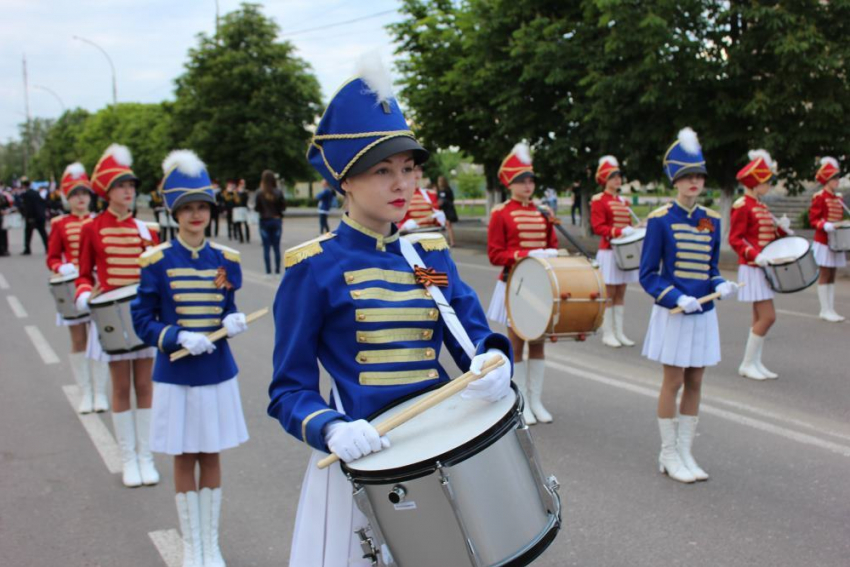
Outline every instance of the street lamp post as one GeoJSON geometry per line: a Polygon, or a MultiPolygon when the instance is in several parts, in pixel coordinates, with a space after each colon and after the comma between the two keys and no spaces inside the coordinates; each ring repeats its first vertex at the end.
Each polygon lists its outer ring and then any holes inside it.
{"type": "Polygon", "coordinates": [[[106,51],[101,47],[97,44],[92,41],[82,37],[74,35],[72,39],[78,40],[91,45],[99,50],[106,58],[111,68],[112,74],[113,105],[117,105],[117,86],[115,68],[113,63],[110,57],[106,51]]]}
{"type": "Polygon", "coordinates": [[[33,85],[33,88],[42,90],[47,92],[53,96],[57,101],[60,105],[63,115],[65,112],[66,108],[62,100],[57,93],[50,89],[44,86],[38,85],[33,85]]]}

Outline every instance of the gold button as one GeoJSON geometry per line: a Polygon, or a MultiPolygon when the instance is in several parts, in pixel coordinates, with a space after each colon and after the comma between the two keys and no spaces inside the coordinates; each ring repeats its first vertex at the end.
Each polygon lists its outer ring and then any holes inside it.
{"type": "Polygon", "coordinates": [[[363,343],[361,342],[366,342],[365,337],[359,334],[357,336],[357,341],[363,343]]]}
{"type": "Polygon", "coordinates": [[[434,352],[433,349],[429,349],[431,348],[427,349],[426,349],[425,353],[426,357],[430,358],[434,356],[434,352]]]}
{"type": "Polygon", "coordinates": [[[431,298],[431,296],[430,292],[426,290],[424,293],[424,296],[427,298],[431,298]]]}
{"type": "Polygon", "coordinates": [[[437,378],[438,376],[438,372],[435,370],[431,370],[428,375],[430,379],[431,378],[437,378]]]}
{"type": "Polygon", "coordinates": [[[360,297],[361,295],[361,291],[354,291],[353,293],[354,297],[360,297]]]}
{"type": "Polygon", "coordinates": [[[366,355],[362,355],[359,357],[359,361],[363,363],[367,362],[368,361],[368,357],[366,355]]]}
{"type": "Polygon", "coordinates": [[[357,316],[357,320],[359,321],[363,321],[366,319],[366,315],[364,314],[358,314],[357,316]]]}
{"type": "Polygon", "coordinates": [[[353,275],[350,275],[346,277],[347,282],[351,283],[352,282],[356,279],[355,278],[353,275]]]}
{"type": "Polygon", "coordinates": [[[436,316],[436,310],[433,309],[429,311],[429,317],[433,317],[432,318],[436,316]]]}
{"type": "Polygon", "coordinates": [[[431,338],[430,337],[430,331],[426,330],[422,332],[422,338],[427,339],[431,338]]]}

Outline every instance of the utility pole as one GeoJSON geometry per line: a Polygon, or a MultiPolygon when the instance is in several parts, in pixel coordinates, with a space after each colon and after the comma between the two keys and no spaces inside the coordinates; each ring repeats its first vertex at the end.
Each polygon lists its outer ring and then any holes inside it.
{"type": "Polygon", "coordinates": [[[24,175],[28,175],[28,163],[30,138],[31,119],[29,101],[29,94],[27,68],[26,58],[24,53],[22,66],[23,72],[24,94],[26,125],[22,142],[23,156],[23,167],[24,175]]]}

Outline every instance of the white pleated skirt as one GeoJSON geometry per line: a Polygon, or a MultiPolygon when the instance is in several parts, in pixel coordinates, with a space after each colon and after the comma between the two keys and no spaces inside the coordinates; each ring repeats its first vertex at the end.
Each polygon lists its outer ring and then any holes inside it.
{"type": "Polygon", "coordinates": [[[91,320],[90,316],[83,317],[78,319],[69,320],[64,318],[61,314],[57,313],[56,316],[56,326],[60,327],[65,326],[72,326],[89,323],[91,320]]]}
{"type": "Polygon", "coordinates": [[[738,289],[738,300],[744,302],[755,302],[774,299],[774,292],[768,283],[763,268],[745,265],[739,265],[738,274],[738,282],[746,285],[738,289]]]}
{"type": "Polygon", "coordinates": [[[506,283],[501,280],[498,280],[494,289],[492,298],[487,311],[487,318],[492,321],[506,326],[510,326],[509,324],[506,303],[506,292],[507,290],[506,283]]]}
{"type": "Polygon", "coordinates": [[[151,451],[175,455],[187,453],[217,453],[246,442],[249,437],[244,417],[237,377],[217,384],[193,387],[160,382],[154,382],[150,442],[151,451]]]}
{"type": "Polygon", "coordinates": [[[141,349],[128,353],[110,355],[103,351],[102,347],[99,341],[99,336],[96,324],[92,321],[89,326],[88,333],[86,355],[90,359],[102,362],[106,362],[128,360],[134,360],[144,358],[154,358],[156,355],[156,348],[150,347],[141,349]]]}
{"type": "Polygon", "coordinates": [[[830,250],[828,246],[815,241],[813,244],[813,250],[815,259],[817,264],[822,267],[839,268],[845,267],[847,265],[846,258],[846,252],[835,252],[830,250]]]}
{"type": "Polygon", "coordinates": [[[596,257],[605,284],[610,285],[619,285],[637,282],[639,279],[639,270],[630,270],[626,271],[622,270],[617,266],[615,254],[613,250],[607,249],[605,250],[598,250],[596,257]]]}
{"type": "Polygon", "coordinates": [[[716,309],[695,315],[671,314],[669,309],[654,304],[642,350],[643,356],[660,363],[683,368],[713,366],[719,363],[721,357],[718,320],[716,309]]]}

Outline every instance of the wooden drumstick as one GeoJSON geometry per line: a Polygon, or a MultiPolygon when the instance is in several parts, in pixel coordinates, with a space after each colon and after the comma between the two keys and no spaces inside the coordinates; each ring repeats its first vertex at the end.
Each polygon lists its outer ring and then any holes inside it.
{"type": "MultiPolygon", "coordinates": [[[[246,322],[251,323],[264,316],[269,312],[269,308],[265,307],[246,316],[246,322]]],[[[211,333],[206,337],[212,342],[215,342],[227,336],[227,330],[223,327],[211,333]]],[[[185,348],[170,354],[170,361],[174,362],[190,355],[190,352],[185,348]]]]}
{"type": "MultiPolygon", "coordinates": [[[[378,424],[375,427],[380,436],[384,435],[466,388],[470,383],[483,377],[492,371],[502,366],[505,362],[501,356],[494,356],[487,361],[483,367],[480,374],[476,374],[470,371],[451,381],[447,385],[440,388],[408,408],[378,424]]],[[[339,460],[339,456],[332,452],[331,454],[319,461],[317,467],[323,469],[331,465],[339,460]]]]}
{"type": "MultiPolygon", "coordinates": [[[[719,298],[722,294],[720,292],[716,292],[711,294],[704,296],[698,299],[698,304],[704,304],[708,302],[719,298]]],[[[677,307],[671,310],[671,314],[676,314],[681,313],[684,311],[681,307],[677,307]]],[[[740,288],[745,286],[747,282],[743,282],[737,284],[740,288]]]]}

